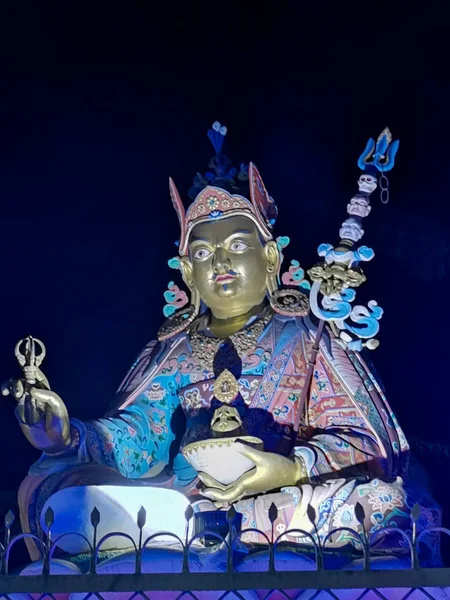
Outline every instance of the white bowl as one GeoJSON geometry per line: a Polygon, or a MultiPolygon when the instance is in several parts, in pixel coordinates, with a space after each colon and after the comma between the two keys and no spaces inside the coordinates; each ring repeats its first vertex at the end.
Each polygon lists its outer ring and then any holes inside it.
{"type": "Polygon", "coordinates": [[[182,453],[189,463],[199,472],[204,472],[212,477],[222,484],[227,485],[237,480],[243,474],[251,469],[255,466],[252,460],[240,453],[236,447],[235,441],[240,440],[244,441],[261,450],[263,449],[263,443],[261,439],[250,436],[237,436],[239,437],[221,438],[215,438],[194,442],[184,447],[182,453]]]}

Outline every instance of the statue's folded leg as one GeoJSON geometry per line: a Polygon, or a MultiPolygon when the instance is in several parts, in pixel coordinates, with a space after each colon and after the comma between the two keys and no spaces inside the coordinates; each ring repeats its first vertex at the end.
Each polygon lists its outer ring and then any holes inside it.
{"type": "MultiPolygon", "coordinates": [[[[356,480],[334,479],[321,484],[286,488],[281,492],[245,499],[235,505],[237,511],[243,513],[242,540],[246,542],[266,543],[264,536],[250,532],[246,534],[244,530],[253,528],[262,530],[270,541],[272,534],[272,525],[269,519],[269,508],[273,502],[278,510],[277,518],[273,525],[274,540],[289,530],[302,530],[315,536],[315,531],[308,517],[308,506],[313,507],[315,516],[315,524],[322,542],[331,530],[344,527],[359,531],[360,527],[355,514],[355,507],[358,502],[364,510],[364,528],[369,535],[383,528],[396,527],[405,531],[411,528],[410,506],[411,502],[403,486],[403,481],[399,477],[396,481],[389,483],[376,479],[364,484],[358,484],[356,480]]],[[[327,539],[326,548],[332,549],[354,543],[355,538],[349,532],[341,531],[333,534],[327,539]]],[[[379,539],[374,539],[374,548],[391,551],[401,548],[400,535],[388,536],[379,535],[379,539]]],[[[297,533],[287,533],[282,540],[311,545],[311,540],[297,533]]],[[[436,523],[427,523],[430,527],[436,523]]]]}
{"type": "MultiPolygon", "coordinates": [[[[54,540],[66,533],[84,534],[89,539],[93,530],[91,523],[91,512],[96,507],[100,513],[100,523],[98,527],[97,540],[107,533],[114,531],[129,534],[136,542],[139,534],[136,522],[139,509],[142,505],[147,511],[147,521],[144,531],[144,539],[155,532],[164,530],[170,531],[183,537],[185,533],[185,511],[189,502],[181,493],[174,490],[147,485],[145,480],[135,481],[125,478],[113,470],[94,464],[86,464],[44,477],[28,476],[23,482],[19,491],[19,504],[23,531],[27,531],[40,536],[45,532],[45,513],[50,506],[54,512],[54,522],[52,526],[52,536],[54,540]]],[[[90,547],[80,535],[66,536],[57,544],[60,550],[68,554],[78,554],[88,552],[90,547]]],[[[131,540],[114,536],[102,546],[102,550],[116,550],[132,546],[131,540]]],[[[36,543],[27,543],[32,561],[41,558],[36,543]]],[[[160,543],[170,544],[172,540],[159,538],[160,543]]]]}
{"type": "MultiPolygon", "coordinates": [[[[130,485],[129,481],[113,470],[97,464],[83,464],[69,469],[56,472],[45,476],[29,475],[23,480],[18,493],[18,500],[22,532],[31,533],[39,537],[43,534],[40,522],[42,510],[47,501],[58,491],[82,485],[113,484],[130,485]]],[[[38,546],[31,540],[27,540],[27,546],[32,560],[38,560],[41,556],[38,546]]]]}

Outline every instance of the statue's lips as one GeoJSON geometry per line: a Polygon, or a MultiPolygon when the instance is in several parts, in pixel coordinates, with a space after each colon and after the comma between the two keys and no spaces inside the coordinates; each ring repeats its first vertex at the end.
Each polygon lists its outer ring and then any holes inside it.
{"type": "Polygon", "coordinates": [[[215,277],[215,283],[226,283],[231,281],[237,278],[237,276],[236,275],[226,274],[224,275],[219,275],[215,277]]]}

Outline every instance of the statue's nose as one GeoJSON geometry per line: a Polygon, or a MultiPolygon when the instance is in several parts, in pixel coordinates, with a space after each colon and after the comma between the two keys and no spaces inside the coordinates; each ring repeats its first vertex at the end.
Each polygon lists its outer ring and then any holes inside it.
{"type": "Polygon", "coordinates": [[[221,274],[225,273],[229,271],[231,267],[231,263],[228,256],[226,252],[222,247],[218,247],[214,255],[213,260],[213,270],[215,274],[221,274]]]}

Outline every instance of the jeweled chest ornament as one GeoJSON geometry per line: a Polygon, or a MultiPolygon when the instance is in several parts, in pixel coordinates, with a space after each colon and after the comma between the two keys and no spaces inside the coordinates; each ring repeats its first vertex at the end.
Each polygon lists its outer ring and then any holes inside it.
{"type": "Polygon", "coordinates": [[[221,402],[227,404],[233,402],[239,394],[239,386],[238,382],[232,373],[226,368],[217,378],[214,383],[213,388],[215,398],[221,402]]]}

